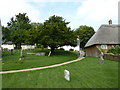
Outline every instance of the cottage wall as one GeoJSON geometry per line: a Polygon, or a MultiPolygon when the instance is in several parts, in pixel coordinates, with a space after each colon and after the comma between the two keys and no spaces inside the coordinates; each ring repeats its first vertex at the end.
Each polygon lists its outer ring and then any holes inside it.
{"type": "MultiPolygon", "coordinates": [[[[106,54],[107,50],[108,52],[108,49],[115,47],[112,45],[107,45],[107,49],[104,49],[106,54]]],[[[101,48],[101,45],[97,45],[96,44],[97,48],[101,48]]]]}
{"type": "MultiPolygon", "coordinates": [[[[94,46],[87,47],[86,50],[86,56],[90,56],[99,57],[99,56],[101,53],[99,49],[101,48],[101,45],[92,45],[94,46]]],[[[104,49],[106,53],[108,50],[109,49],[115,47],[112,45],[107,45],[107,49],[104,49]]]]}
{"type": "Polygon", "coordinates": [[[95,44],[94,46],[93,46],[86,48],[86,56],[90,56],[99,57],[100,53],[100,51],[96,46],[95,44]]]}

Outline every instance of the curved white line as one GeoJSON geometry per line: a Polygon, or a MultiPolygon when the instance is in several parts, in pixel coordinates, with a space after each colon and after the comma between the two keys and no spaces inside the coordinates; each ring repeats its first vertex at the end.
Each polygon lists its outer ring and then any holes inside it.
{"type": "Polygon", "coordinates": [[[80,57],[82,58],[79,58],[75,60],[66,62],[59,64],[57,64],[49,66],[40,67],[27,69],[16,70],[10,71],[6,71],[0,72],[0,74],[13,73],[17,72],[30,71],[42,69],[50,68],[59,66],[67,64],[78,61],[84,59],[84,57],[80,57]]]}

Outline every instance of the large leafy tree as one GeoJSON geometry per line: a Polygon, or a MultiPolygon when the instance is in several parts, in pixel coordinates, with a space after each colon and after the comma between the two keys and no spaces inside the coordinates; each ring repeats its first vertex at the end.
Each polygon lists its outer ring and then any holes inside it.
{"type": "Polygon", "coordinates": [[[93,28],[94,27],[90,27],[85,25],[83,26],[81,26],[75,30],[75,34],[78,38],[79,36],[80,42],[80,47],[83,48],[84,48],[85,45],[88,41],[93,35],[95,32],[93,28]]]}
{"type": "Polygon", "coordinates": [[[51,49],[51,53],[53,53],[56,47],[57,48],[61,46],[67,45],[76,46],[76,38],[73,32],[70,28],[71,27],[67,27],[67,26],[69,23],[70,22],[66,22],[65,19],[61,18],[63,17],[52,15],[54,16],[52,16],[47,20],[45,21],[43,25],[43,29],[42,30],[39,39],[40,37],[40,42],[42,45],[46,45],[50,47],[51,49]]]}
{"type": "Polygon", "coordinates": [[[24,43],[25,43],[26,39],[26,31],[30,29],[31,27],[30,23],[29,25],[30,21],[28,17],[27,15],[26,17],[26,13],[21,14],[20,12],[19,14],[14,17],[16,18],[12,17],[10,20],[10,22],[6,23],[9,25],[7,26],[11,33],[10,32],[11,41],[15,44],[16,48],[21,48],[21,44],[24,43]]]}
{"type": "Polygon", "coordinates": [[[30,44],[36,44],[34,43],[39,44],[40,36],[40,35],[43,25],[42,23],[37,23],[33,22],[35,23],[31,23],[31,27],[27,32],[27,42],[30,44]]]}

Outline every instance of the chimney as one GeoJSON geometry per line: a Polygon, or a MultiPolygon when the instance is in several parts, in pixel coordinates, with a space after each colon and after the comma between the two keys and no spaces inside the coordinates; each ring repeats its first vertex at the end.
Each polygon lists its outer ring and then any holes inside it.
{"type": "Polygon", "coordinates": [[[108,21],[109,25],[112,24],[112,20],[111,19],[108,21]]]}

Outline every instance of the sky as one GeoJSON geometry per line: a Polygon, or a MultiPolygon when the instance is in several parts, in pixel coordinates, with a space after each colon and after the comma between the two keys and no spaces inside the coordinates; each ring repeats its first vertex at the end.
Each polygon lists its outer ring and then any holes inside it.
{"type": "Polygon", "coordinates": [[[102,24],[108,24],[108,20],[109,22],[110,18],[113,22],[113,24],[117,24],[118,22],[118,4],[119,0],[1,0],[0,5],[0,17],[2,25],[5,26],[7,25],[7,22],[9,22],[11,17],[16,17],[14,16],[20,13],[27,13],[27,15],[31,21],[32,22],[38,22],[43,23],[46,19],[47,21],[49,17],[53,15],[61,16],[68,22],[70,22],[71,23],[67,26],[70,26],[72,30],[74,30],[80,26],[83,25],[85,25],[93,27],[96,32],[102,24]]]}

